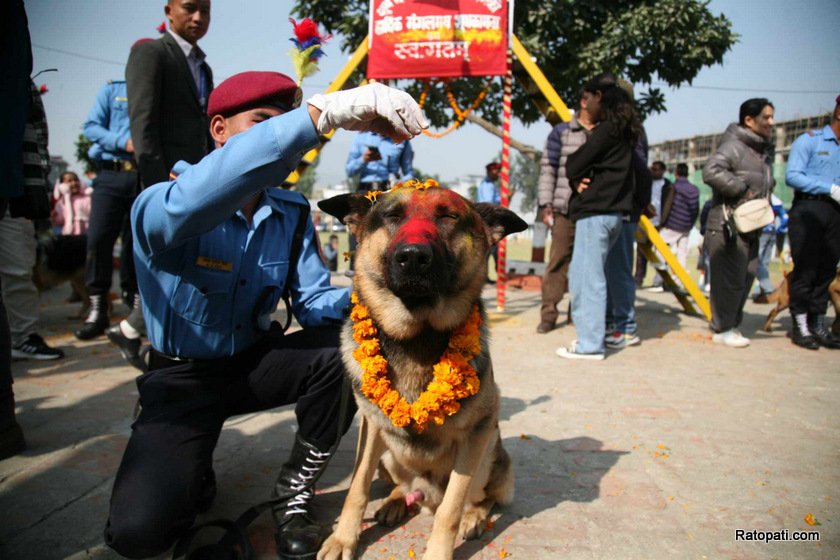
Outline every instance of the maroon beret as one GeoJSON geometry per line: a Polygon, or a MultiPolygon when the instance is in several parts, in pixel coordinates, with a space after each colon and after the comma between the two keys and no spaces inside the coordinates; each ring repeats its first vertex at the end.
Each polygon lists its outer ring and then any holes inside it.
{"type": "Polygon", "coordinates": [[[840,95],[838,95],[835,101],[837,103],[835,104],[840,104],[840,95]]]}
{"type": "Polygon", "coordinates": [[[283,74],[275,72],[257,71],[250,71],[237,74],[226,79],[211,92],[208,103],[207,112],[209,116],[220,115],[228,117],[248,109],[264,105],[275,106],[286,112],[300,105],[302,92],[294,80],[283,74]]]}
{"type": "Polygon", "coordinates": [[[497,162],[492,162],[490,163],[489,163],[485,166],[486,170],[497,169],[495,170],[501,169],[501,164],[497,162]]]}

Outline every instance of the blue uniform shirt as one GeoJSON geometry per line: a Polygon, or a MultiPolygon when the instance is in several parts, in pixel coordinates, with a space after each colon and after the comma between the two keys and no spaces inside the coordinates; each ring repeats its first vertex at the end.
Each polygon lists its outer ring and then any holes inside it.
{"type": "Polygon", "coordinates": [[[125,81],[110,81],[103,85],[97,95],[96,100],[88,115],[83,131],[85,136],[94,143],[87,153],[92,160],[101,160],[130,159],[134,156],[124,150],[125,146],[130,137],[130,130],[125,81]]]}
{"type": "Polygon", "coordinates": [[[347,175],[351,177],[359,175],[361,182],[372,182],[377,181],[388,182],[392,174],[402,182],[413,178],[413,149],[408,141],[396,144],[388,138],[372,132],[361,132],[355,136],[347,159],[346,168],[347,175]],[[363,157],[368,147],[377,147],[382,159],[365,163],[363,157]]]}
{"type": "Polygon", "coordinates": [[[495,183],[495,182],[486,177],[485,177],[479,185],[477,193],[477,202],[482,203],[487,203],[500,204],[500,194],[499,189],[495,183]]]}
{"type": "MultiPolygon", "coordinates": [[[[149,340],[155,350],[174,356],[207,359],[234,355],[254,345],[283,294],[289,268],[293,235],[307,201],[301,194],[270,187],[281,182],[295,167],[304,153],[318,144],[318,136],[305,107],[282,115],[269,119],[236,136],[194,165],[179,162],[173,171],[177,178],[142,190],[131,210],[136,270],[149,340]],[[250,224],[239,209],[257,192],[262,196],[250,224]],[[269,296],[256,308],[267,287],[269,296]]],[[[329,274],[319,255],[312,220],[308,218],[302,248],[290,287],[293,313],[303,327],[338,324],[349,310],[349,289],[329,286],[329,274]]]]}
{"type": "Polygon", "coordinates": [[[787,165],[786,182],[790,187],[812,195],[830,194],[832,184],[840,184],[840,146],[832,128],[826,125],[823,129],[803,134],[797,138],[791,146],[787,165]]]}

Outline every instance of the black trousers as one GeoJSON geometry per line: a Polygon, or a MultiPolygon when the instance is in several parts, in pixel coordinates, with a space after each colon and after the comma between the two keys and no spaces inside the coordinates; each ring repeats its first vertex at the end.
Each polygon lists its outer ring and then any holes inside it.
{"type": "MultiPolygon", "coordinates": [[[[212,466],[212,456],[224,422],[229,417],[294,403],[300,437],[322,449],[327,449],[347,430],[356,408],[351,397],[346,418],[339,419],[340,396],[344,371],[338,348],[339,330],[323,328],[303,330],[287,336],[270,335],[256,347],[230,358],[192,363],[150,371],[137,379],[142,411],[135,424],[114,483],[105,535],[105,542],[123,556],[140,558],[157,555],[168,549],[193,523],[196,516],[196,501],[202,490],[202,480],[212,466]]],[[[278,458],[278,470],[284,460],[278,458]]]]}
{"type": "Polygon", "coordinates": [[[758,235],[754,233],[737,235],[735,240],[728,243],[722,231],[707,229],[704,241],[704,249],[710,260],[711,287],[710,304],[712,315],[710,326],[714,332],[721,333],[740,326],[743,318],[743,310],[756,274],[758,265],[758,235]]]}
{"type": "Polygon", "coordinates": [[[826,313],[829,298],[828,287],[835,276],[840,256],[840,205],[826,200],[796,200],[789,214],[789,238],[794,267],[789,277],[790,311],[792,315],[799,314],[822,315],[826,313]]]}
{"type": "Polygon", "coordinates": [[[94,180],[88,236],[85,282],[90,295],[105,295],[110,291],[113,272],[113,250],[117,238],[122,234],[123,251],[121,255],[121,286],[124,291],[137,292],[132,247],[132,238],[130,228],[125,226],[131,206],[139,191],[139,180],[137,172],[129,172],[102,170],[94,180]]]}

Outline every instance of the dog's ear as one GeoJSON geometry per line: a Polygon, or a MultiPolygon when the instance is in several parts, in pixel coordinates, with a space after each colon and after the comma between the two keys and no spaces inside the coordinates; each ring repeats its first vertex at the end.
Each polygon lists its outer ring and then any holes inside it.
{"type": "Polygon", "coordinates": [[[371,207],[372,203],[364,194],[354,193],[340,195],[318,202],[319,208],[325,212],[339,219],[343,224],[347,225],[349,230],[354,236],[358,236],[358,230],[361,223],[371,207]]]}
{"type": "Polygon", "coordinates": [[[528,228],[528,224],[512,211],[499,205],[484,203],[477,203],[473,206],[487,225],[490,231],[491,237],[491,241],[494,245],[503,238],[510,234],[526,230],[528,228]]]}

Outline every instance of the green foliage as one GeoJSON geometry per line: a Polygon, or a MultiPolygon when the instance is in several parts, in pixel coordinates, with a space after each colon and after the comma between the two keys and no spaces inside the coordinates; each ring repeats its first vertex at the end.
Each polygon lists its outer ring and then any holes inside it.
{"type": "Polygon", "coordinates": [[[76,148],[75,155],[78,162],[83,165],[84,168],[83,173],[91,173],[95,171],[95,167],[92,161],[88,156],[88,152],[93,143],[81,132],[74,144],[76,148]]]}
{"type": "MultiPolygon", "coordinates": [[[[650,87],[653,80],[661,80],[674,87],[691,82],[702,68],[722,62],[724,55],[739,38],[732,30],[730,21],[723,15],[716,16],[708,10],[708,0],[517,0],[515,4],[514,27],[516,34],[563,99],[572,107],[576,105],[581,86],[589,78],[601,72],[611,72],[632,81],[638,89],[647,86],[637,97],[641,113],[648,114],[665,111],[664,95],[657,89],[650,87]]],[[[314,18],[329,31],[340,34],[342,51],[353,52],[368,32],[368,0],[296,0],[293,10],[295,16],[314,18]]],[[[434,126],[446,126],[453,120],[443,89],[432,88],[424,110],[434,126]]],[[[514,87],[513,113],[526,124],[540,120],[542,116],[521,88],[514,87]]],[[[497,78],[477,113],[497,125],[501,115],[501,86],[497,78]]],[[[475,99],[482,86],[482,80],[459,79],[452,82],[452,88],[461,107],[466,107],[475,99]]],[[[423,83],[412,81],[398,84],[417,98],[422,90],[423,83]]]]}
{"type": "Polygon", "coordinates": [[[540,166],[539,162],[541,154],[534,160],[517,153],[513,157],[510,182],[512,192],[517,192],[522,194],[520,206],[521,211],[528,212],[536,209],[538,200],[538,180],[540,172],[540,166]]]}
{"type": "Polygon", "coordinates": [[[295,185],[294,190],[301,193],[308,198],[311,197],[313,188],[317,178],[316,168],[320,162],[320,153],[306,170],[295,185]]]}

